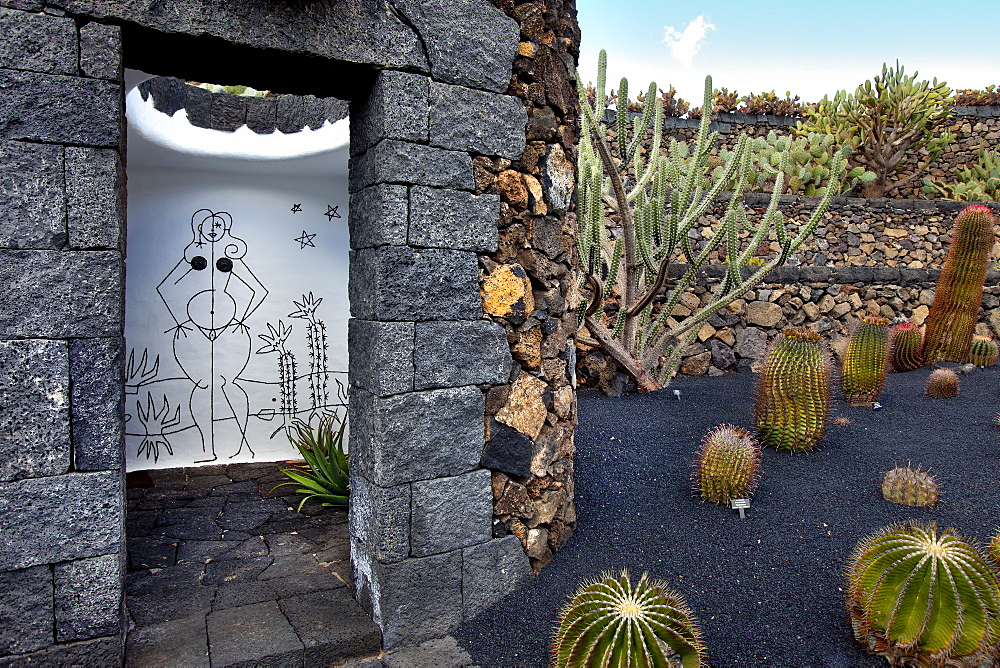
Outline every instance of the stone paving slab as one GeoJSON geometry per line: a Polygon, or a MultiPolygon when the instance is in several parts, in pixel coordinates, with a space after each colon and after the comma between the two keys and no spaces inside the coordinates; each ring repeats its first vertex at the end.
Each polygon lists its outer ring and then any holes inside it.
{"type": "MultiPolygon", "coordinates": [[[[126,665],[153,668],[161,666],[328,666],[335,662],[378,655],[381,648],[381,632],[354,599],[346,583],[351,582],[346,510],[307,504],[297,513],[300,496],[269,496],[275,485],[286,480],[273,463],[224,465],[148,471],[154,486],[129,489],[127,518],[129,561],[126,594],[131,625],[126,650],[126,665]]],[[[288,487],[277,491],[288,495],[288,487]]]]}

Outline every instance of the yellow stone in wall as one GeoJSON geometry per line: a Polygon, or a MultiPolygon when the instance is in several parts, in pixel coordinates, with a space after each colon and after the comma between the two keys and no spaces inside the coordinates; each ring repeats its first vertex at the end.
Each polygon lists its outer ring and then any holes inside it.
{"type": "Polygon", "coordinates": [[[508,317],[512,315],[530,315],[535,309],[530,282],[524,269],[518,264],[498,266],[483,282],[480,290],[484,310],[487,314],[498,317],[508,317]]]}
{"type": "Polygon", "coordinates": [[[543,393],[548,386],[546,383],[526,373],[522,372],[511,388],[511,393],[508,401],[495,417],[498,421],[511,427],[532,439],[536,439],[545,423],[547,412],[543,398],[543,393]]]}

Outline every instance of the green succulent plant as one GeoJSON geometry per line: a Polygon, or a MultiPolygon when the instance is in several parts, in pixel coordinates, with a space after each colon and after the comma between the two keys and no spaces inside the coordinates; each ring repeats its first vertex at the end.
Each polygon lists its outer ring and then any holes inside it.
{"type": "Polygon", "coordinates": [[[809,330],[790,328],[772,344],[766,355],[763,369],[758,380],[755,415],[755,420],[762,445],[795,452],[812,450],[822,435],[829,410],[830,385],[832,372],[829,356],[817,333],[809,330]]]}
{"type": "Polygon", "coordinates": [[[946,200],[978,202],[1000,201],[1000,152],[985,149],[980,151],[976,162],[954,173],[952,182],[948,183],[924,177],[922,191],[927,194],[937,195],[946,200]]]}
{"type": "Polygon", "coordinates": [[[649,579],[646,573],[633,585],[626,569],[618,575],[606,573],[599,578],[582,584],[560,614],[559,624],[553,635],[553,666],[560,668],[620,667],[641,668],[659,666],[693,668],[705,665],[706,652],[696,620],[681,595],[660,581],[649,579]]]}
{"type": "Polygon", "coordinates": [[[924,362],[921,353],[923,338],[922,332],[918,326],[912,323],[903,323],[893,326],[889,332],[889,353],[891,369],[895,372],[904,372],[914,370],[923,366],[924,362]]]}
{"type": "Polygon", "coordinates": [[[744,499],[749,497],[756,486],[761,455],[760,448],[751,434],[743,428],[725,424],[710,431],[705,437],[698,451],[692,478],[694,488],[705,501],[727,505],[732,499],[744,499]]]}
{"type": "Polygon", "coordinates": [[[952,528],[939,531],[936,525],[912,522],[886,527],[860,542],[852,555],[847,572],[847,606],[855,638],[871,652],[882,655],[894,666],[991,666],[1000,634],[1000,591],[995,573],[977,549],[958,536],[952,528]]]}
{"type": "Polygon", "coordinates": [[[327,413],[320,418],[315,429],[305,422],[297,421],[292,425],[288,438],[305,460],[305,464],[279,469],[292,480],[278,485],[270,491],[286,486],[299,486],[294,492],[305,495],[297,509],[299,510],[311,499],[319,501],[325,506],[347,506],[349,502],[349,467],[344,445],[347,422],[346,415],[342,420],[337,414],[327,413]]]}
{"type": "Polygon", "coordinates": [[[931,506],[936,505],[940,495],[939,486],[934,476],[920,468],[914,469],[909,466],[904,467],[896,466],[884,475],[882,486],[882,496],[888,501],[902,505],[917,507],[931,506]]]}
{"type": "Polygon", "coordinates": [[[967,358],[967,362],[978,366],[989,367],[994,365],[998,356],[998,350],[997,343],[991,337],[980,335],[974,335],[972,340],[967,358]]]}
{"type": "Polygon", "coordinates": [[[959,378],[957,373],[950,369],[936,369],[929,375],[926,385],[926,394],[931,397],[936,398],[953,398],[958,396],[959,392],[959,378]]]}
{"type": "Polygon", "coordinates": [[[964,208],[956,217],[953,239],[936,287],[934,298],[927,317],[923,351],[923,357],[927,363],[941,361],[966,362],[982,300],[983,288],[989,268],[996,219],[988,207],[979,203],[964,208]]]}
{"type": "Polygon", "coordinates": [[[846,400],[850,403],[863,403],[875,401],[881,392],[886,378],[888,358],[888,320],[882,316],[867,313],[860,316],[860,321],[850,338],[844,358],[841,376],[841,386],[846,400]]]}

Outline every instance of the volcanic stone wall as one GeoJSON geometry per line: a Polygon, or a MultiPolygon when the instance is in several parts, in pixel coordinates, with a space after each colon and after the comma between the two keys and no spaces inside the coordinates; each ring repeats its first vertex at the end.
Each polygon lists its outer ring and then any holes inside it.
{"type": "Polygon", "coordinates": [[[18,2],[0,9],[0,175],[0,461],[0,665],[117,665],[122,658],[124,553],[122,328],[123,324],[123,111],[120,32],[116,27],[63,16],[59,10],[41,12],[42,2],[18,2]]]}

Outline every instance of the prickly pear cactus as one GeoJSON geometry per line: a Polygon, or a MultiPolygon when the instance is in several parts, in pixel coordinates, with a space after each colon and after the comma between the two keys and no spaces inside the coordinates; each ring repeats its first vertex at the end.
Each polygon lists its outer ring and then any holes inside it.
{"type": "Polygon", "coordinates": [[[860,316],[860,321],[849,341],[844,358],[841,377],[842,390],[846,400],[850,403],[874,402],[879,395],[886,379],[888,358],[888,320],[882,316],[867,313],[860,316]]]}
{"type": "Polygon", "coordinates": [[[941,272],[926,323],[923,356],[927,364],[941,361],[966,362],[982,299],[983,287],[989,267],[996,220],[989,207],[979,204],[974,204],[962,210],[956,218],[952,243],[941,272]]]}
{"type": "Polygon", "coordinates": [[[758,380],[755,417],[761,444],[783,450],[797,452],[812,450],[822,435],[829,409],[830,386],[832,373],[829,356],[818,334],[809,330],[790,328],[770,346],[766,355],[763,369],[758,380]]]}
{"type": "Polygon", "coordinates": [[[847,572],[847,606],[855,638],[871,652],[882,655],[894,666],[993,666],[995,646],[1000,637],[1000,588],[995,574],[978,550],[958,536],[953,529],[938,530],[936,524],[908,523],[886,527],[860,542],[852,555],[847,572]]]}
{"type": "Polygon", "coordinates": [[[561,613],[559,625],[554,634],[553,667],[582,668],[610,666],[659,666],[693,668],[705,665],[705,649],[694,617],[681,595],[660,581],[648,579],[645,573],[633,587],[627,570],[623,570],[618,576],[608,573],[593,581],[583,583],[561,613]]]}
{"type": "Polygon", "coordinates": [[[936,505],[940,494],[938,483],[929,471],[924,471],[919,467],[913,470],[910,466],[902,467],[897,466],[885,474],[882,485],[882,495],[887,501],[908,506],[919,507],[936,505]]]}
{"type": "Polygon", "coordinates": [[[704,500],[721,504],[727,504],[733,499],[749,498],[757,483],[759,464],[761,455],[760,448],[751,434],[743,428],[725,424],[714,429],[707,434],[699,450],[692,479],[694,488],[704,500]]]}
{"type": "Polygon", "coordinates": [[[922,343],[922,333],[919,327],[912,323],[901,323],[891,328],[889,335],[890,365],[893,372],[904,372],[914,370],[924,365],[921,353],[922,343]]]}
{"type": "Polygon", "coordinates": [[[998,356],[998,349],[997,344],[991,337],[980,335],[974,335],[970,345],[969,353],[967,358],[967,362],[978,366],[989,367],[994,365],[998,356]]]}
{"type": "Polygon", "coordinates": [[[957,397],[959,393],[959,377],[952,369],[937,369],[932,372],[928,378],[926,386],[926,394],[931,397],[936,398],[950,398],[957,397]]]}

